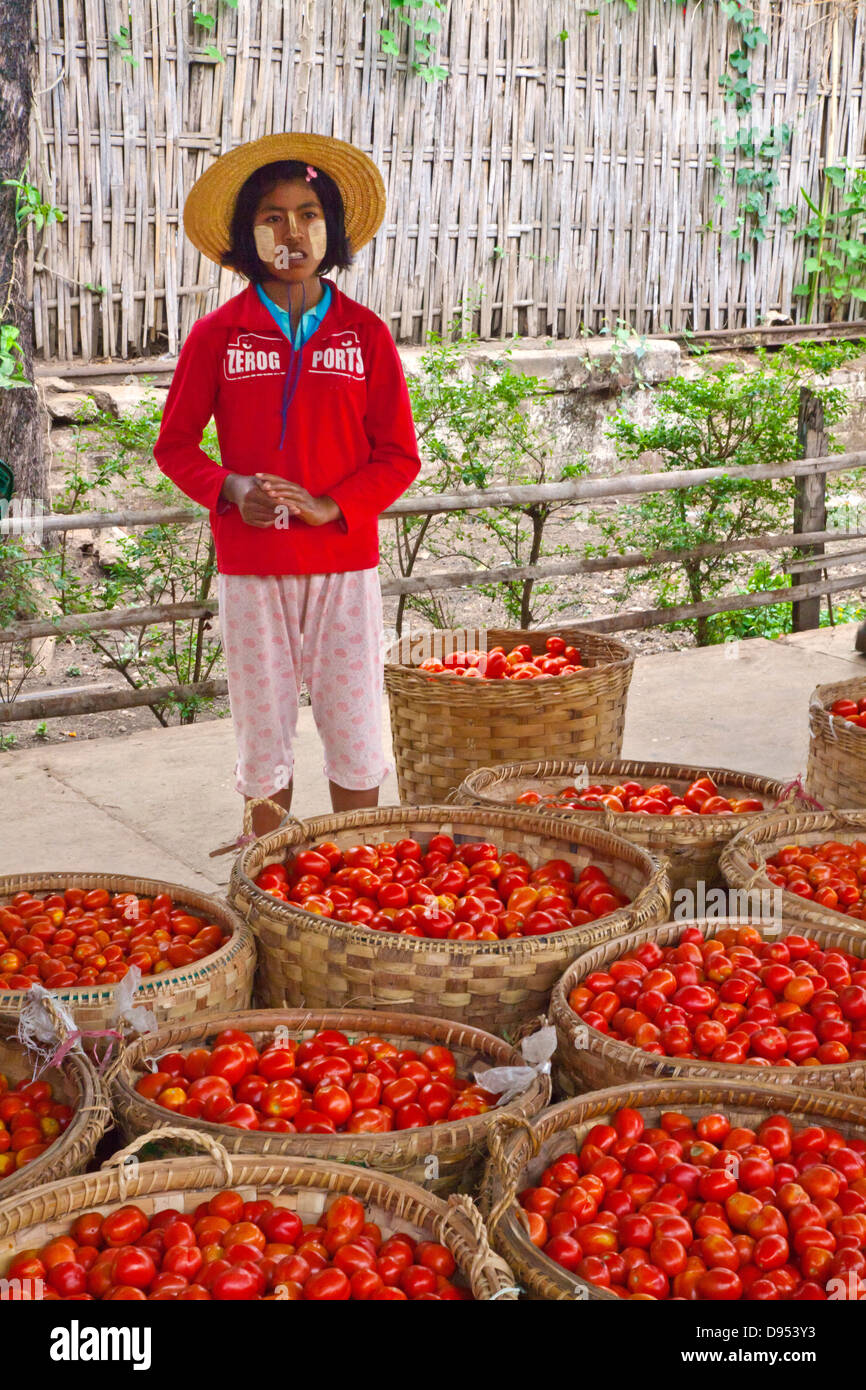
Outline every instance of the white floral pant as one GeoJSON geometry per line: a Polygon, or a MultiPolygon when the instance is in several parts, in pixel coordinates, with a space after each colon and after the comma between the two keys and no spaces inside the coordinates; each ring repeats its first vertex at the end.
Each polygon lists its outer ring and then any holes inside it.
{"type": "Polygon", "coordinates": [[[381,702],[384,635],[378,569],[316,575],[219,575],[220,626],[227,667],[230,703],[238,750],[236,785],[239,792],[251,797],[266,796],[289,785],[294,767],[293,746],[298,720],[298,700],[302,679],[309,689],[314,719],[325,750],[325,777],[348,790],[366,790],[381,785],[391,771],[382,748],[381,702]]]}

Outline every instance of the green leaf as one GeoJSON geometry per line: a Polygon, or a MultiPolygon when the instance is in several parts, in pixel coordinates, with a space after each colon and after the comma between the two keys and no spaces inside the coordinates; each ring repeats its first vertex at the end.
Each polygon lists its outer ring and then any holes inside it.
{"type": "Polygon", "coordinates": [[[825,169],[825,175],[834,187],[839,188],[844,187],[847,172],[844,166],[832,166],[825,169]]]}
{"type": "Polygon", "coordinates": [[[226,62],[222,53],[217,47],[211,45],[205,45],[202,52],[207,56],[221,63],[226,62]]]}
{"type": "Polygon", "coordinates": [[[194,12],[193,17],[194,23],[209,30],[213,30],[216,22],[214,16],[206,13],[194,12]]]}
{"type": "Polygon", "coordinates": [[[821,260],[813,256],[808,256],[804,262],[804,269],[806,273],[813,274],[820,271],[821,267],[821,260]]]}
{"type": "Polygon", "coordinates": [[[392,30],[386,29],[379,31],[379,36],[382,42],[381,45],[384,52],[388,54],[398,55],[400,50],[396,35],[392,30]]]}

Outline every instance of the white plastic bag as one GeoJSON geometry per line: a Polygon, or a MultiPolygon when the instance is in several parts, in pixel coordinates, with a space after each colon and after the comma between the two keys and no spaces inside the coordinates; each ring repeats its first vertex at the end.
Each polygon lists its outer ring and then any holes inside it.
{"type": "Polygon", "coordinates": [[[156,1030],[159,1025],[153,1012],[140,1005],[133,1005],[134,996],[141,984],[141,972],[138,966],[131,966],[116,988],[115,995],[115,1007],[109,1026],[115,1028],[119,1032],[124,1032],[123,1023],[127,1025],[139,1034],[156,1030]]]}
{"type": "Polygon", "coordinates": [[[499,1093],[497,1109],[524,1092],[537,1075],[549,1074],[551,1070],[551,1061],[557,1045],[556,1030],[552,1025],[548,1025],[523,1039],[520,1049],[526,1062],[525,1066],[492,1067],[486,1070],[479,1067],[474,1068],[474,1076],[477,1083],[490,1092],[499,1093]]]}

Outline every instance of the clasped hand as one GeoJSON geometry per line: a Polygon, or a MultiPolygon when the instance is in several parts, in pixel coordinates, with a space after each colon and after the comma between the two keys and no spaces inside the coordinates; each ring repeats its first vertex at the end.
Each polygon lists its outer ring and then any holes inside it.
{"type": "Polygon", "coordinates": [[[249,525],[264,528],[276,525],[281,508],[291,517],[296,517],[311,526],[320,526],[340,518],[340,508],[328,496],[315,498],[304,488],[276,475],[260,473],[250,476],[232,474],[224,487],[224,495],[238,506],[242,519],[249,525]]]}

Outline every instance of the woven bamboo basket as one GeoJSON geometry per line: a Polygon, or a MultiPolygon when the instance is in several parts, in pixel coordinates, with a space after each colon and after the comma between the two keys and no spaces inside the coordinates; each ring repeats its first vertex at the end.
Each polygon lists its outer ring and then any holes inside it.
{"type": "Polygon", "coordinates": [[[316,818],[279,829],[245,849],[234,863],[228,899],[255,932],[259,948],[258,997],[265,1007],[325,1008],[376,1007],[453,1020],[501,1035],[545,1010],[551,989],[569,962],[594,942],[667,918],[670,896],[665,868],[644,850],[606,832],[524,814],[448,807],[391,807],[316,818]],[[629,905],[583,927],[537,937],[491,942],[430,939],[386,933],[328,919],[277,899],[255,886],[253,880],[266,865],[325,839],[341,846],[411,836],[424,844],[436,833],[450,834],[458,843],[490,838],[502,852],[519,851],[532,862],[559,856],[572,862],[577,872],[591,861],[601,865],[613,883],[633,900],[629,905]]]}
{"type": "Polygon", "coordinates": [[[574,627],[557,630],[566,641],[578,647],[587,669],[571,675],[525,681],[473,680],[427,674],[416,667],[426,656],[480,647],[529,645],[535,655],[544,650],[544,633],[521,630],[463,630],[427,632],[397,641],[386,654],[385,683],[390,702],[391,724],[400,799],[405,804],[425,805],[443,802],[474,768],[548,756],[553,749],[565,757],[616,757],[621,750],[627,694],[635,660],[627,646],[616,639],[574,627]]]}
{"type": "Polygon", "coordinates": [[[338,1193],[350,1193],[367,1206],[370,1220],[379,1225],[384,1236],[403,1231],[417,1238],[438,1240],[452,1250],[462,1282],[478,1300],[516,1299],[517,1291],[506,1263],[490,1249],[483,1221],[470,1197],[454,1194],[447,1202],[399,1178],[340,1164],[283,1156],[230,1156],[212,1137],[178,1128],[171,1132],[182,1145],[203,1148],[205,1154],[126,1166],[126,1162],[153,1138],[144,1134],[114,1156],[100,1170],[34,1189],[17,1199],[0,1203],[0,1276],[16,1254],[65,1233],[79,1214],[94,1209],[103,1214],[131,1201],[148,1215],[170,1206],[187,1213],[226,1187],[240,1192],[246,1200],[270,1198],[297,1211],[305,1223],[314,1223],[338,1193]]]}
{"type": "Polygon", "coordinates": [[[513,806],[516,797],[525,791],[550,792],[586,774],[591,785],[596,780],[615,784],[631,778],[650,784],[664,781],[680,794],[700,776],[711,776],[724,796],[756,796],[765,802],[764,812],[688,817],[676,817],[626,812],[531,808],[536,814],[570,818],[619,835],[657,855],[667,857],[672,891],[683,889],[694,891],[700,880],[708,886],[719,878],[719,855],[724,844],[738,831],[749,826],[770,807],[785,806],[791,809],[808,809],[808,803],[798,794],[795,786],[760,776],[724,769],[616,759],[591,759],[585,762],[570,760],[526,761],[499,767],[478,768],[465,778],[455,798],[459,804],[499,807],[513,806]]]}
{"type": "MultiPolygon", "coordinates": [[[[167,892],[177,904],[221,926],[229,935],[226,943],[211,955],[188,966],[144,977],[133,1003],[152,1010],[160,1024],[207,1017],[249,1006],[255,967],[255,942],[249,929],[222,901],[176,884],[118,874],[67,872],[49,872],[0,877],[0,906],[18,892],[46,893],[61,892],[67,887],[104,888],[113,893],[131,892],[149,898],[167,892]]],[[[69,1009],[81,1031],[93,1031],[111,1028],[115,1010],[114,999],[115,985],[64,988],[51,993],[69,1009]]],[[[27,991],[0,991],[0,1013],[16,1015],[27,999],[27,991]]]]}
{"type": "Polygon", "coordinates": [[[591,1127],[624,1106],[640,1110],[648,1126],[655,1126],[662,1111],[675,1110],[693,1118],[722,1109],[735,1125],[752,1127],[770,1113],[786,1113],[795,1124],[830,1123],[848,1137],[866,1138],[866,1109],[860,1101],[816,1090],[810,1093],[779,1089],[755,1080],[722,1082],[681,1079],[663,1082],[638,1079],[632,1084],[588,1093],[545,1110],[534,1122],[509,1133],[507,1120],[490,1133],[491,1159],[486,1170],[481,1201],[493,1245],[508,1262],[520,1287],[534,1300],[618,1300],[617,1296],[568,1272],[530,1242],[516,1198],[526,1185],[532,1185],[546,1166],[565,1153],[579,1149],[591,1127]]]}
{"type": "MultiPolygon", "coordinates": [[[[686,927],[698,927],[706,937],[716,936],[724,927],[755,926],[765,940],[781,940],[795,929],[778,920],[752,920],[746,923],[743,918],[716,918],[672,922],[593,947],[571,964],[552,993],[550,1014],[558,1035],[554,1071],[558,1091],[566,1096],[623,1084],[644,1074],[648,1078],[677,1077],[748,1080],[759,1070],[762,1081],[785,1088],[829,1090],[866,1097],[866,1062],[809,1067],[756,1067],[656,1055],[610,1037],[585,1024],[568,1004],[569,993],[594,971],[603,970],[616,959],[649,939],[663,947],[677,943],[686,927]]],[[[866,933],[825,927],[811,929],[809,935],[824,947],[842,950],[857,957],[866,957],[866,933]]]]}
{"type": "MultiPolygon", "coordinates": [[[[126,1138],[172,1123],[168,1111],[138,1094],[134,1084],[144,1072],[145,1059],[206,1044],[225,1026],[248,1031],[257,1043],[272,1038],[277,1027],[300,1041],[322,1028],[337,1029],[352,1037],[374,1034],[403,1047],[426,1047],[436,1042],[454,1050],[460,1075],[471,1075],[472,1063],[493,1066],[526,1066],[522,1056],[513,1046],[486,1032],[439,1020],[408,1015],[353,1011],[268,1010],[229,1015],[203,1023],[168,1027],[129,1044],[111,1075],[112,1106],[126,1138]]],[[[506,1112],[531,1118],[550,1101],[550,1078],[536,1073],[523,1093],[502,1107],[478,1116],[417,1129],[375,1134],[285,1134],[242,1130],[225,1125],[184,1118],[184,1126],[214,1135],[229,1152],[278,1156],[285,1154],[348,1163],[396,1174],[442,1196],[457,1189],[471,1191],[477,1184],[486,1151],[486,1133],[495,1116],[506,1112]]]]}
{"type": "Polygon", "coordinates": [[[830,713],[830,706],[842,697],[856,701],[866,697],[866,677],[818,686],[811,695],[809,711],[810,743],[807,773],[807,791],[827,808],[866,808],[866,730],[830,713]]]}
{"type": "MultiPolygon", "coordinates": [[[[847,843],[866,839],[866,810],[806,812],[789,815],[773,815],[759,819],[751,828],[735,836],[723,850],[720,859],[721,870],[730,888],[749,894],[757,890],[763,901],[768,901],[765,895],[778,894],[782,915],[789,930],[806,932],[815,927],[835,927],[853,931],[866,931],[866,923],[783,889],[778,889],[767,876],[766,861],[786,845],[815,845],[831,840],[847,843]]],[[[761,915],[771,915],[762,906],[761,915]]],[[[772,915],[779,916],[774,907],[772,915]]]]}
{"type": "MultiPolygon", "coordinates": [[[[37,1078],[51,1085],[53,1097],[58,1103],[72,1106],[75,1112],[68,1126],[40,1156],[0,1181],[0,1202],[41,1184],[55,1181],[83,1171],[91,1161],[97,1146],[111,1120],[111,1114],[101,1081],[90,1063],[80,1052],[70,1051],[59,1065],[40,1071],[37,1078]]],[[[14,1029],[15,1019],[0,1019],[0,1074],[5,1075],[11,1086],[35,1079],[33,1055],[12,1037],[6,1036],[14,1029]]]]}

